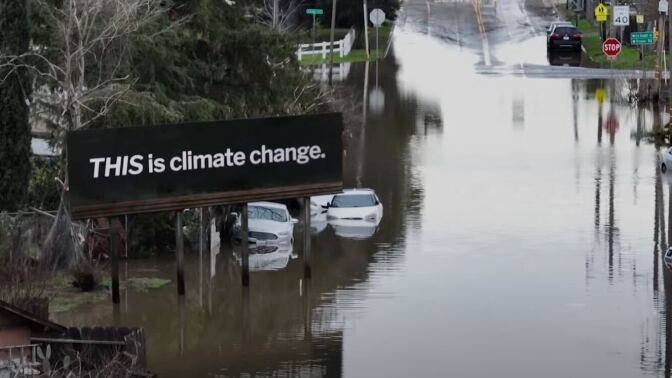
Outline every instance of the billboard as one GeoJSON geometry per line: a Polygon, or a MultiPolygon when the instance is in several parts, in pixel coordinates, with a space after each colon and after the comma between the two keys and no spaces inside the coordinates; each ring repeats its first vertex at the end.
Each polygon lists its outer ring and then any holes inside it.
{"type": "Polygon", "coordinates": [[[334,193],[342,190],[342,115],[337,113],[180,124],[158,126],[84,130],[70,132],[67,137],[69,197],[73,219],[183,209],[188,208],[334,193]]]}

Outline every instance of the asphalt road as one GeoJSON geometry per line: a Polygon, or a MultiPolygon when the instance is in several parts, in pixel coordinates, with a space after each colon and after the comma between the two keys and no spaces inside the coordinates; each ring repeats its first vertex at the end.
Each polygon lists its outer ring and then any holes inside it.
{"type": "Polygon", "coordinates": [[[655,79],[655,72],[651,71],[601,69],[584,67],[588,59],[585,54],[565,53],[547,54],[545,28],[553,21],[559,19],[557,6],[564,6],[547,0],[409,0],[404,3],[397,24],[398,31],[414,34],[420,33],[442,43],[478,57],[474,63],[478,73],[488,75],[506,75],[555,78],[598,79],[622,78],[639,79],[655,79]]]}

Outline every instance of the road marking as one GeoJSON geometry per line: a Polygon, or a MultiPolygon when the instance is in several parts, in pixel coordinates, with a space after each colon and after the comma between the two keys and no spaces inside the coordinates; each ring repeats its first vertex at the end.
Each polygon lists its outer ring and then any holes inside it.
{"type": "Polygon", "coordinates": [[[480,0],[473,0],[472,2],[476,16],[480,34],[481,34],[483,55],[484,57],[484,62],[486,66],[491,66],[491,60],[489,48],[489,44],[487,38],[487,34],[484,26],[482,20],[480,9],[480,0]]]}
{"type": "Polygon", "coordinates": [[[532,22],[526,9],[526,0],[523,0],[520,8],[523,13],[526,20],[530,28],[531,32],[533,36],[536,36],[536,31],[532,25],[532,22]]]}
{"type": "Polygon", "coordinates": [[[426,0],[427,12],[427,33],[426,33],[428,36],[431,35],[430,24],[431,26],[430,20],[431,22],[431,9],[430,2],[427,0],[426,0]]]}
{"type": "Polygon", "coordinates": [[[453,2],[453,4],[455,12],[454,11],[456,22],[456,41],[461,50],[462,46],[460,32],[460,18],[456,16],[458,15],[457,8],[457,2],[453,2]]]}

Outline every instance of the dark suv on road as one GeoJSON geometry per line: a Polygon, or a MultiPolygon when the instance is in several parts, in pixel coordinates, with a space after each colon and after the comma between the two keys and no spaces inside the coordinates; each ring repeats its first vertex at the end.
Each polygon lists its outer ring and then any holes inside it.
{"type": "Polygon", "coordinates": [[[547,38],[547,51],[558,50],[569,50],[580,51],[582,43],[582,35],[580,31],[573,26],[561,25],[554,25],[549,32],[547,38]]]}

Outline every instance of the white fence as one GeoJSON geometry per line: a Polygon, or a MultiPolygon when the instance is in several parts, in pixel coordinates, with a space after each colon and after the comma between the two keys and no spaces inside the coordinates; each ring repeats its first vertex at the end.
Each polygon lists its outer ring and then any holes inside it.
{"type": "MultiPolygon", "coordinates": [[[[300,60],[307,55],[321,55],[322,58],[326,58],[330,51],[330,42],[329,41],[312,44],[300,44],[297,53],[298,59],[300,60]]],[[[334,41],[334,53],[339,55],[341,57],[347,56],[351,50],[355,40],[355,29],[351,28],[344,38],[338,41],[334,41]]]]}

